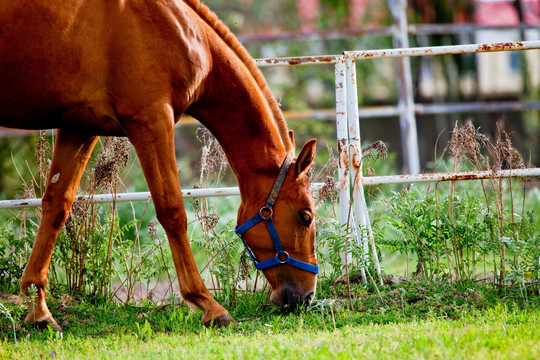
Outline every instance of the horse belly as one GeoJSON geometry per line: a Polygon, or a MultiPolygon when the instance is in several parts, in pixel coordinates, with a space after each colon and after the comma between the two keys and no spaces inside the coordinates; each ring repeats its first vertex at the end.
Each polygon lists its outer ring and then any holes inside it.
{"type": "Polygon", "coordinates": [[[83,47],[85,40],[90,44],[100,41],[96,36],[96,31],[84,30],[85,21],[76,17],[75,10],[85,2],[76,0],[61,10],[49,4],[37,4],[33,2],[18,1],[0,3],[0,126],[31,129],[59,128],[66,119],[61,119],[63,113],[89,102],[99,102],[107,93],[104,78],[104,71],[97,68],[103,64],[103,50],[83,47]]]}

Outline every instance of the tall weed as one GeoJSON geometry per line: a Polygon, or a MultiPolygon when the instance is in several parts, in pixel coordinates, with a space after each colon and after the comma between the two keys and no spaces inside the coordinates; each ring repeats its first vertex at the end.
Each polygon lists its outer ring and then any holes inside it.
{"type": "MultiPolygon", "coordinates": [[[[483,278],[491,276],[500,284],[506,281],[521,281],[525,278],[538,280],[538,223],[532,211],[526,211],[526,180],[491,179],[470,183],[452,181],[448,184],[438,184],[426,187],[414,185],[400,192],[395,192],[388,198],[383,196],[379,201],[379,218],[375,223],[378,243],[386,248],[404,253],[408,263],[413,254],[416,258],[416,267],[414,273],[428,279],[441,278],[475,280],[482,273],[483,278]]],[[[460,164],[465,163],[467,170],[493,170],[523,168],[524,162],[512,145],[508,134],[502,131],[494,143],[476,129],[469,121],[461,127],[456,126],[446,149],[453,159],[452,171],[461,171],[460,164]]]]}

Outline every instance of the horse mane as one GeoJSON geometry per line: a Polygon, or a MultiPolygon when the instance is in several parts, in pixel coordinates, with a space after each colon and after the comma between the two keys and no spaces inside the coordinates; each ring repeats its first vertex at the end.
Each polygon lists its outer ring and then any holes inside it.
{"type": "Polygon", "coordinates": [[[209,9],[206,5],[197,0],[184,0],[184,2],[194,10],[200,17],[204,21],[215,30],[217,34],[225,43],[238,57],[245,65],[259,86],[274,116],[281,137],[287,151],[291,151],[292,145],[289,140],[288,133],[288,129],[282,112],[278,104],[269,88],[265,79],[262,73],[256,65],[251,56],[237,38],[217,16],[214,12],[209,9]]]}

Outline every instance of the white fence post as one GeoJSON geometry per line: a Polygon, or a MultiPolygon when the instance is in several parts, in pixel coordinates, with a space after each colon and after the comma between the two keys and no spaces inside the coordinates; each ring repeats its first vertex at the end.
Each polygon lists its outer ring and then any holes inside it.
{"type": "MultiPolygon", "coordinates": [[[[347,72],[345,56],[340,56],[335,63],[335,80],[336,102],[336,131],[338,147],[338,169],[339,191],[339,223],[343,230],[347,232],[349,227],[356,225],[355,217],[351,209],[349,169],[349,138],[347,108],[347,82],[346,78],[347,72]]],[[[341,256],[342,264],[350,264],[352,261],[352,254],[349,249],[343,252],[341,256]]],[[[352,231],[355,243],[359,243],[358,235],[358,231],[352,231]]],[[[366,281],[365,271],[361,267],[361,274],[364,281],[366,281]]],[[[345,275],[346,269],[343,272],[345,275]]]]}
{"type": "MultiPolygon", "coordinates": [[[[415,174],[420,173],[419,154],[417,136],[416,120],[414,110],[414,99],[410,61],[409,57],[402,57],[395,60],[397,76],[397,80],[399,99],[398,107],[400,116],[400,124],[403,158],[405,168],[405,173],[415,174]]],[[[409,48],[407,29],[406,0],[389,0],[388,4],[392,15],[393,21],[392,32],[393,34],[394,48],[409,48]]]]}
{"type": "Polygon", "coordinates": [[[354,59],[347,57],[346,63],[347,79],[346,85],[347,105],[347,113],[349,137],[349,149],[353,148],[352,159],[352,171],[351,176],[353,180],[353,198],[355,214],[360,223],[361,227],[359,230],[357,223],[352,227],[361,241],[362,250],[363,248],[361,270],[364,271],[364,264],[367,264],[369,257],[369,245],[371,245],[373,262],[377,273],[380,285],[382,285],[382,277],[368,211],[363,188],[362,162],[363,158],[360,131],[357,89],[356,64],[354,59]]]}

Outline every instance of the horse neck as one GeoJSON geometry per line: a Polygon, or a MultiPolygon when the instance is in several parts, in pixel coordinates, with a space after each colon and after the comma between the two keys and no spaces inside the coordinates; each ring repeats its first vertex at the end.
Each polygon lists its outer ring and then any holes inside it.
{"type": "MultiPolygon", "coordinates": [[[[211,131],[221,145],[236,176],[242,193],[257,192],[257,188],[264,188],[261,182],[273,182],[287,153],[293,151],[293,146],[289,138],[283,116],[280,111],[276,112],[277,104],[272,104],[273,99],[261,86],[248,67],[234,55],[223,59],[218,57],[213,51],[213,68],[204,84],[202,93],[198,101],[190,106],[187,112],[196,118],[211,131]]],[[[216,53],[232,55],[229,51],[224,50],[216,53]]]]}

